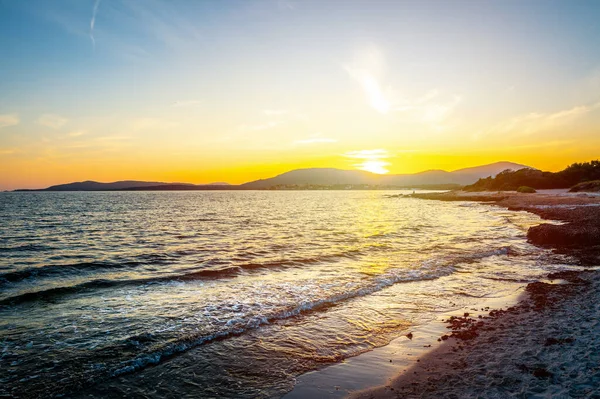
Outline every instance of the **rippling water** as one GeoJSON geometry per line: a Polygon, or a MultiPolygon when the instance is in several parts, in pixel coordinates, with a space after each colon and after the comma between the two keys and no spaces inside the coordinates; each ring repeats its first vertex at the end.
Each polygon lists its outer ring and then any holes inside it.
{"type": "Polygon", "coordinates": [[[526,243],[525,231],[540,220],[535,215],[511,212],[489,205],[390,198],[382,191],[202,192],[0,193],[0,395],[32,396],[49,395],[177,397],[268,397],[281,395],[292,387],[294,376],[385,344],[414,325],[433,319],[438,313],[476,302],[477,298],[508,294],[518,285],[538,278],[548,271],[561,267],[560,260],[526,243]]]}

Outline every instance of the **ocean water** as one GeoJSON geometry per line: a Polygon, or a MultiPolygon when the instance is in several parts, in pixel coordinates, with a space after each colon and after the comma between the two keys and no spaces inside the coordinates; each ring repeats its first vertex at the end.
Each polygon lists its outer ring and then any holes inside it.
{"type": "Polygon", "coordinates": [[[383,345],[417,325],[435,319],[437,314],[471,304],[483,298],[506,295],[553,270],[564,268],[569,261],[526,243],[526,228],[541,222],[537,215],[510,211],[491,205],[387,197],[395,191],[213,191],[209,192],[164,192],[0,193],[0,396],[33,397],[278,397],[291,389],[296,376],[383,345]]]}

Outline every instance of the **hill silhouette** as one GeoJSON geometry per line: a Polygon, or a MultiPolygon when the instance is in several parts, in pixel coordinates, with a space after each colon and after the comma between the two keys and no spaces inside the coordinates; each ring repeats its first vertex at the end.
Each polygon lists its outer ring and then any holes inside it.
{"type": "Polygon", "coordinates": [[[345,170],[330,168],[314,168],[293,170],[268,179],[262,179],[243,184],[239,187],[247,189],[265,189],[278,186],[305,185],[362,185],[407,187],[411,186],[442,185],[452,184],[457,185],[471,184],[483,177],[494,176],[507,169],[516,170],[529,167],[509,162],[498,162],[491,164],[448,172],[443,170],[430,170],[412,174],[381,175],[359,170],[345,170]]]}
{"type": "MultiPolygon", "coordinates": [[[[574,163],[563,170],[558,172],[545,172],[529,168],[525,168],[514,171],[507,170],[500,173],[494,177],[482,178],[475,183],[464,187],[464,191],[511,191],[516,190],[520,187],[525,186],[537,189],[560,189],[569,188],[582,183],[600,180],[600,161],[595,160],[585,163],[574,163]]],[[[590,183],[589,187],[584,186],[574,190],[577,191],[586,189],[591,190],[595,185],[590,183]]]]}
{"type": "Polygon", "coordinates": [[[163,190],[241,190],[287,188],[303,188],[331,186],[338,188],[343,188],[347,186],[380,187],[405,187],[452,188],[474,183],[479,179],[485,177],[493,177],[505,170],[515,170],[529,167],[509,162],[498,162],[491,164],[469,168],[461,169],[450,172],[442,170],[430,170],[412,174],[381,175],[361,170],[344,170],[332,168],[313,168],[293,170],[270,178],[257,180],[239,185],[232,185],[222,182],[200,185],[185,183],[152,182],[129,180],[106,183],[91,181],[76,182],[51,186],[44,189],[15,191],[112,191],[125,190],[140,191],[163,190]]]}

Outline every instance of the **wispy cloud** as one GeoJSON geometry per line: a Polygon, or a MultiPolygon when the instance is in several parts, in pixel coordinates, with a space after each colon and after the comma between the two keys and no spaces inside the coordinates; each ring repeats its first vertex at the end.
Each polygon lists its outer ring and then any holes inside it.
{"type": "Polygon", "coordinates": [[[424,124],[437,131],[444,129],[447,121],[463,98],[457,95],[444,96],[439,89],[433,89],[418,97],[412,99],[408,98],[402,98],[397,91],[393,90],[391,86],[384,86],[384,73],[387,67],[383,53],[376,46],[372,46],[365,51],[359,53],[353,62],[343,65],[344,69],[362,88],[370,107],[380,113],[385,114],[393,112],[402,112],[410,119],[424,124]]]}
{"type": "Polygon", "coordinates": [[[97,12],[100,4],[101,0],[95,0],[95,2],[93,8],[92,16],[90,22],[90,31],[89,35],[92,42],[93,47],[95,50],[95,44],[94,31],[97,12]]]}
{"type": "Polygon", "coordinates": [[[142,2],[135,1],[126,3],[127,13],[118,17],[127,18],[127,14],[132,14],[139,23],[138,27],[144,30],[157,40],[163,43],[172,50],[180,50],[187,51],[192,47],[196,46],[198,42],[202,41],[204,38],[199,29],[199,25],[189,18],[185,11],[171,2],[147,0],[142,2]]]}
{"type": "Polygon", "coordinates": [[[0,155],[11,155],[15,154],[19,152],[17,149],[13,148],[1,149],[0,147],[0,155]]]}
{"type": "Polygon", "coordinates": [[[321,137],[321,134],[314,134],[316,135],[311,135],[309,138],[297,140],[294,141],[293,144],[298,145],[308,145],[312,144],[329,143],[334,143],[339,141],[336,139],[329,138],[325,137],[321,137]]]}
{"type": "Polygon", "coordinates": [[[14,114],[2,114],[4,115],[0,115],[0,128],[17,125],[20,123],[20,119],[19,119],[18,115],[14,114]]]}
{"type": "Polygon", "coordinates": [[[446,127],[444,123],[452,114],[456,108],[462,101],[462,97],[458,96],[454,96],[453,98],[445,102],[435,103],[427,103],[420,108],[422,115],[421,120],[426,123],[435,130],[442,130],[446,127]]]}
{"type": "Polygon", "coordinates": [[[83,131],[73,131],[69,133],[68,136],[73,138],[82,136],[86,133],[83,131]]]}
{"type": "Polygon", "coordinates": [[[390,89],[384,89],[380,81],[385,65],[383,54],[376,47],[371,47],[357,55],[352,63],[344,64],[343,68],[362,88],[370,106],[378,112],[385,114],[389,112],[392,107],[392,103],[390,89]]]}
{"type": "Polygon", "coordinates": [[[296,6],[297,5],[293,2],[289,0],[278,0],[277,3],[279,9],[294,10],[295,10],[296,6]]]}
{"type": "Polygon", "coordinates": [[[37,123],[43,126],[54,129],[58,129],[64,126],[69,120],[57,114],[43,114],[38,118],[37,123]]]}
{"type": "Polygon", "coordinates": [[[365,159],[380,159],[389,158],[390,156],[389,152],[384,149],[375,149],[371,150],[363,150],[349,151],[341,155],[348,158],[365,159]]]}
{"type": "Polygon", "coordinates": [[[451,96],[449,99],[447,95],[444,97],[439,89],[432,89],[422,96],[412,101],[408,100],[404,101],[393,110],[409,115],[414,119],[427,125],[432,129],[437,131],[444,130],[446,126],[445,122],[449,119],[462,101],[462,97],[457,95],[451,96]]]}
{"type": "Polygon", "coordinates": [[[497,124],[485,131],[480,132],[473,137],[476,138],[492,134],[510,134],[529,135],[544,131],[547,131],[566,126],[594,110],[600,108],[600,102],[590,105],[585,105],[575,106],[571,108],[549,113],[542,113],[534,112],[517,116],[503,122],[497,124]]]}

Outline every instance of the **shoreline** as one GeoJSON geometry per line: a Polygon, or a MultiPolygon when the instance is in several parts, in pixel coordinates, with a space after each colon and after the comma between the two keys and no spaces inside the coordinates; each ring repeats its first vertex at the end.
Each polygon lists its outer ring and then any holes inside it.
{"type": "MultiPolygon", "coordinates": [[[[553,386],[559,376],[549,364],[531,361],[539,356],[519,352],[523,338],[533,339],[525,346],[536,347],[542,351],[550,349],[555,356],[577,344],[584,345],[579,351],[600,346],[600,338],[594,343],[587,344],[586,338],[600,337],[600,306],[586,313],[594,315],[596,332],[583,333],[584,337],[563,336],[555,330],[565,326],[568,331],[569,307],[590,303],[579,299],[592,295],[600,304],[600,272],[583,269],[549,274],[548,279],[520,286],[514,295],[486,300],[469,309],[459,309],[438,315],[434,321],[413,328],[411,339],[404,335],[394,339],[388,344],[344,361],[297,377],[297,384],[282,398],[289,399],[316,397],[364,399],[430,397],[505,397],[519,391],[523,397],[536,396],[545,389],[539,384],[553,386]],[[509,386],[496,392],[485,383],[509,386]],[[526,376],[528,388],[518,387],[521,376],[526,376]],[[490,354],[508,353],[504,360],[490,354]],[[509,370],[500,369],[504,361],[509,370]],[[465,384],[457,387],[456,381],[465,384]]],[[[600,265],[600,197],[594,195],[557,193],[554,189],[551,193],[521,194],[514,192],[488,193],[468,193],[457,191],[389,196],[441,201],[469,201],[489,203],[514,211],[527,211],[555,223],[542,223],[527,230],[527,239],[534,245],[575,257],[580,266],[600,265]]],[[[600,387],[600,372],[597,368],[594,375],[594,383],[600,387]]],[[[585,318],[586,311],[581,311],[578,316],[585,318]]],[[[554,394],[565,393],[555,388],[554,394]]],[[[569,368],[570,375],[576,372],[569,368]]]]}
{"type": "Polygon", "coordinates": [[[474,316],[485,315],[491,309],[507,308],[517,305],[525,294],[524,287],[520,286],[511,294],[506,296],[486,298],[474,305],[462,307],[437,314],[434,320],[415,326],[405,334],[395,338],[387,344],[364,353],[345,359],[340,363],[333,364],[326,367],[305,373],[296,378],[296,384],[292,390],[284,395],[281,399],[299,399],[313,397],[326,397],[330,399],[344,398],[362,390],[367,390],[375,385],[385,384],[394,379],[397,374],[406,372],[420,359],[438,351],[445,353],[451,350],[450,341],[440,339],[449,332],[444,321],[468,313],[474,316]]]}
{"type": "MultiPolygon", "coordinates": [[[[526,286],[526,292],[515,306],[490,312],[488,317],[466,315],[447,321],[452,331],[445,345],[435,349],[416,360],[410,368],[398,374],[386,384],[374,384],[369,388],[351,393],[349,397],[355,399],[469,397],[546,397],[558,395],[585,397],[600,394],[600,354],[594,352],[600,345],[600,271],[589,269],[548,274],[549,281],[531,283],[526,286]]],[[[582,267],[600,265],[600,200],[597,196],[544,194],[446,192],[433,194],[413,194],[408,197],[429,200],[490,202],[513,211],[525,211],[537,214],[543,219],[564,222],[560,224],[543,223],[530,228],[527,233],[528,240],[535,245],[575,257],[582,267]]]]}

